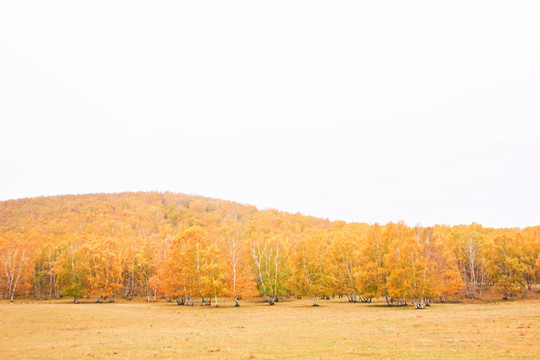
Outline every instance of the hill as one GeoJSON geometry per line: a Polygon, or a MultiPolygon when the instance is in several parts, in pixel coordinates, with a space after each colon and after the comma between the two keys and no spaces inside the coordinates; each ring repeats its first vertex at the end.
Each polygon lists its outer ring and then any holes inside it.
{"type": "Polygon", "coordinates": [[[38,299],[93,296],[99,301],[140,296],[150,301],[164,297],[177,300],[179,304],[193,304],[197,297],[204,304],[217,303],[219,296],[231,296],[238,301],[241,297],[258,294],[271,305],[285,296],[310,295],[317,306],[319,297],[347,296],[350,302],[369,302],[374,297],[385,297],[389,305],[404,305],[411,302],[421,309],[433,300],[442,301],[448,297],[482,298],[488,290],[506,297],[521,295],[535,283],[539,272],[540,226],[521,229],[494,229],[475,224],[464,226],[441,225],[427,228],[411,228],[400,222],[383,225],[337,222],[274,210],[259,211],[256,207],[223,200],[173,193],[139,192],[134,193],[72,195],[32,198],[0,202],[0,294],[6,298],[33,296],[38,299]]]}

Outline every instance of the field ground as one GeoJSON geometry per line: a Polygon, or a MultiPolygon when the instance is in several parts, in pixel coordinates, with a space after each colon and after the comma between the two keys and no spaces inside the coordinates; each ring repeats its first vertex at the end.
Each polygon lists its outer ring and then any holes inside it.
{"type": "Polygon", "coordinates": [[[157,303],[71,304],[64,301],[58,303],[30,302],[0,303],[0,359],[89,359],[93,358],[134,359],[150,358],[155,359],[298,359],[361,359],[365,358],[386,359],[540,359],[540,300],[525,300],[479,304],[435,304],[426,310],[416,310],[411,306],[404,308],[386,308],[381,303],[367,304],[351,304],[337,300],[321,301],[321,307],[313,308],[308,299],[277,303],[274,307],[261,303],[243,303],[241,307],[186,307],[164,302],[157,303]]]}

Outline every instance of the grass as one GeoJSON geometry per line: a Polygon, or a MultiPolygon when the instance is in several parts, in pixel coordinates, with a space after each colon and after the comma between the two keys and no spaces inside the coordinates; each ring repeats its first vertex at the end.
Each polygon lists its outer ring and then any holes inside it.
{"type": "Polygon", "coordinates": [[[178,306],[170,303],[156,303],[72,304],[62,301],[55,303],[31,302],[0,303],[0,359],[83,359],[100,358],[123,359],[249,359],[362,359],[366,358],[387,359],[540,359],[540,300],[526,300],[477,304],[435,304],[426,310],[414,310],[412,306],[405,308],[386,308],[382,303],[364,304],[351,304],[337,300],[321,301],[321,308],[310,307],[310,300],[295,300],[270,306],[260,303],[243,303],[241,307],[224,306],[219,308],[178,306]]]}

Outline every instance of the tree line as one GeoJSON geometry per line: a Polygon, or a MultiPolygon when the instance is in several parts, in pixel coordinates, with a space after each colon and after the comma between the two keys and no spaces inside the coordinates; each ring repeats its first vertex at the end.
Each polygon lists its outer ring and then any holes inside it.
{"type": "Polygon", "coordinates": [[[259,211],[254,207],[231,202],[173,193],[121,193],[47,197],[0,202],[0,297],[11,300],[20,297],[33,297],[37,299],[57,299],[63,296],[72,296],[75,302],[84,297],[93,297],[99,302],[142,296],[149,302],[164,298],[182,305],[217,305],[220,298],[230,296],[239,307],[241,298],[260,295],[270,306],[286,297],[310,296],[317,307],[321,298],[345,297],[351,302],[370,302],[374,298],[384,298],[389,306],[413,305],[421,309],[433,302],[462,297],[480,299],[488,292],[507,298],[529,291],[540,276],[540,226],[518,229],[493,229],[476,224],[455,226],[410,227],[402,222],[383,224],[347,223],[270,210],[259,211]]]}

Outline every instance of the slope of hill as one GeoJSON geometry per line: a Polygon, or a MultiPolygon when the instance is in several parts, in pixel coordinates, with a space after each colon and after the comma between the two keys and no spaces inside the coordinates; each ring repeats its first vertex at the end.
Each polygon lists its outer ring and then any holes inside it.
{"type": "Polygon", "coordinates": [[[259,211],[256,207],[227,201],[174,193],[140,192],[130,193],[53,196],[0,202],[0,294],[7,298],[31,295],[39,299],[67,296],[95,296],[98,302],[120,296],[130,299],[140,294],[150,301],[161,297],[176,298],[179,304],[193,304],[196,296],[207,304],[221,296],[230,296],[238,300],[243,296],[258,294],[271,304],[283,297],[295,294],[313,296],[315,306],[320,296],[345,295],[353,302],[368,301],[374,297],[386,297],[389,305],[403,305],[410,301],[422,308],[431,301],[457,295],[478,299],[490,288],[505,297],[522,294],[536,282],[539,270],[540,226],[523,229],[493,229],[474,224],[467,226],[438,226],[427,228],[411,228],[402,223],[379,225],[337,222],[273,210],[259,211]]]}

